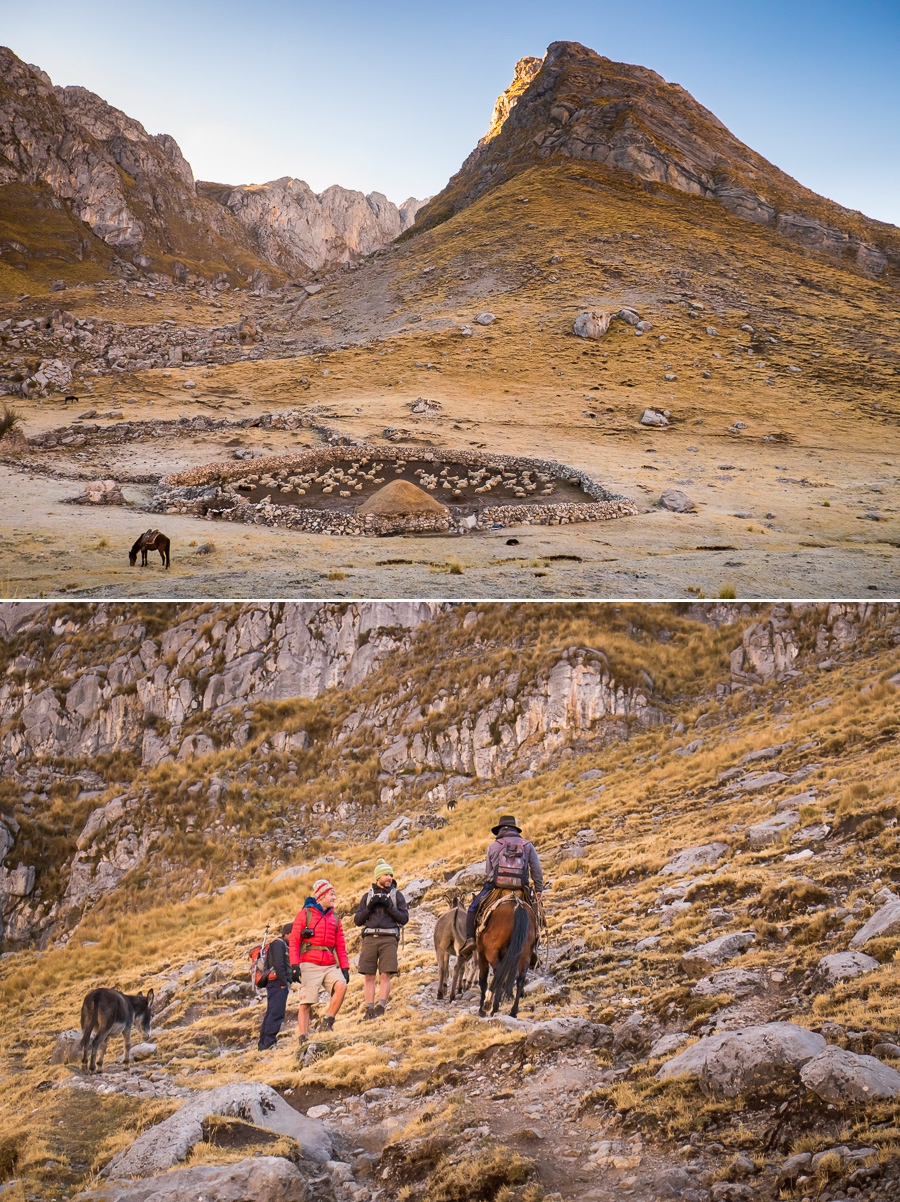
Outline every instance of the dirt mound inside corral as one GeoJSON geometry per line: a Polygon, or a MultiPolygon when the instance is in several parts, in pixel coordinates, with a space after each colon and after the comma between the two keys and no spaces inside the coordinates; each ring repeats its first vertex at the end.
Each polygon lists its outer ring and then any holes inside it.
{"type": "Polygon", "coordinates": [[[363,502],[357,509],[358,513],[385,516],[401,515],[406,516],[426,514],[447,514],[449,509],[428,493],[407,480],[394,480],[385,485],[363,502]]]}

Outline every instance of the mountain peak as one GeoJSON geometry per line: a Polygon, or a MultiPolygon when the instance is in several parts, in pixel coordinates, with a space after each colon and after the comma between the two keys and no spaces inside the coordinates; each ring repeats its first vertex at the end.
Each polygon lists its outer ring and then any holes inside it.
{"type": "Polygon", "coordinates": [[[717,117],[679,85],[642,66],[615,62],[576,42],[553,42],[542,59],[527,57],[518,61],[512,83],[496,101],[489,129],[446,188],[421,209],[415,229],[436,226],[500,184],[538,164],[582,160],[639,178],[649,190],[667,189],[718,202],[741,218],[768,225],[814,249],[854,254],[861,269],[879,275],[892,255],[900,262],[900,239],[896,228],[853,213],[807,189],[736,138],[717,117]]]}

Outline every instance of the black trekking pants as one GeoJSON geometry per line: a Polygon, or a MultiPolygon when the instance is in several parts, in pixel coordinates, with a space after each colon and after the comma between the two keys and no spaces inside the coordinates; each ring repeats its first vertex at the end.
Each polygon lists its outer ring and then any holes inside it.
{"type": "Polygon", "coordinates": [[[288,986],[273,982],[266,985],[267,1001],[266,1011],[263,1020],[258,1045],[258,1050],[265,1050],[275,1045],[277,1037],[284,1019],[289,990],[288,986]]]}

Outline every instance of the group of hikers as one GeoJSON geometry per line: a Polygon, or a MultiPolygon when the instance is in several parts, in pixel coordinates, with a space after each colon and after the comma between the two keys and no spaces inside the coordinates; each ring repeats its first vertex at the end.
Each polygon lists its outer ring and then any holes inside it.
{"type": "MultiPolygon", "coordinates": [[[[259,1051],[274,1047],[283,1023],[291,985],[299,982],[298,1051],[302,1057],[309,1035],[312,1006],[317,1005],[321,991],[330,996],[326,1012],[317,1025],[321,1032],[332,1031],[350,980],[350,966],[341,919],[335,914],[336,890],[326,878],[317,880],[293,922],[283,926],[280,933],[267,947],[263,972],[267,1002],[258,1043],[259,1051]]],[[[374,1020],[385,1015],[393,976],[399,971],[398,951],[403,929],[409,921],[409,905],[398,887],[392,866],[381,857],[375,865],[372,885],[360,898],[353,921],[362,931],[362,944],[357,967],[364,980],[365,1020],[374,1020]]],[[[543,875],[539,858],[533,845],[524,838],[514,816],[503,816],[491,830],[495,837],[486,853],[484,884],[469,906],[466,917],[466,940],[458,955],[468,959],[475,949],[479,910],[490,895],[513,893],[533,906],[539,905],[543,888],[543,875]]]]}

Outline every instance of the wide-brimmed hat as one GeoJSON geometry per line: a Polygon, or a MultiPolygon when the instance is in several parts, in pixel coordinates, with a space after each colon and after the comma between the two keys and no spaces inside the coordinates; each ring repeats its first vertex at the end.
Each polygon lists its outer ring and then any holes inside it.
{"type": "Polygon", "coordinates": [[[501,817],[498,821],[497,825],[492,828],[492,833],[498,835],[501,829],[510,828],[521,834],[522,828],[518,826],[514,816],[507,815],[501,817]]]}

